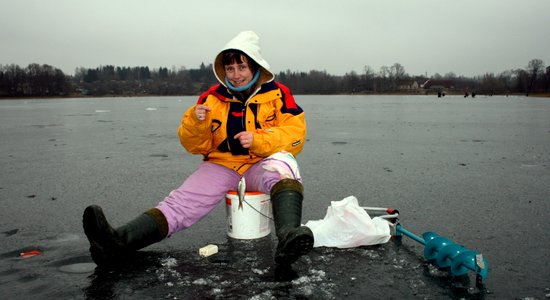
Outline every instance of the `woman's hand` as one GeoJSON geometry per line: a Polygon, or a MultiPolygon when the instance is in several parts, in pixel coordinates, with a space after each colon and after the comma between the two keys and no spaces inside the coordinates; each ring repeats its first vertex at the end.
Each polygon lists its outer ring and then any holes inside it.
{"type": "Polygon", "coordinates": [[[195,115],[199,121],[204,121],[206,118],[208,112],[211,111],[211,108],[205,105],[196,105],[195,110],[195,115]]]}
{"type": "Polygon", "coordinates": [[[250,148],[253,142],[253,134],[252,132],[242,131],[234,136],[234,139],[238,139],[241,144],[243,148],[250,148]]]}

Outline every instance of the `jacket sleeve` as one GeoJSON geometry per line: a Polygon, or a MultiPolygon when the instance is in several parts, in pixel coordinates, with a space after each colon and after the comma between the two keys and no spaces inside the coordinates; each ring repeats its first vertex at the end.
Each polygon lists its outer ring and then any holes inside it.
{"type": "Polygon", "coordinates": [[[262,157],[266,157],[281,151],[287,151],[291,153],[295,156],[299,154],[304,147],[307,131],[305,116],[304,112],[295,102],[293,97],[288,88],[281,84],[277,83],[282,92],[282,96],[280,100],[277,104],[277,125],[269,128],[259,129],[254,133],[254,141],[250,150],[255,154],[262,157]]]}
{"type": "Polygon", "coordinates": [[[184,114],[180,125],[178,129],[178,133],[181,145],[189,152],[193,154],[201,154],[206,155],[211,151],[212,145],[212,134],[210,128],[210,114],[208,113],[204,121],[199,121],[194,112],[195,106],[199,104],[206,103],[206,97],[200,97],[198,103],[189,108],[184,114]]]}

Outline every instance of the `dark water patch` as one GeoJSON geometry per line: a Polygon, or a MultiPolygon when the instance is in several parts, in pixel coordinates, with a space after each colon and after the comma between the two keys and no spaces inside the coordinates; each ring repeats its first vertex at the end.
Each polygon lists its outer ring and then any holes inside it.
{"type": "MultiPolygon", "coordinates": [[[[3,271],[0,271],[0,278],[5,279],[6,277],[10,277],[11,275],[15,275],[19,272],[18,271],[17,269],[7,269],[3,271]]],[[[0,282],[3,282],[3,280],[0,280],[0,282]]]]}
{"type": "Polygon", "coordinates": [[[75,116],[79,117],[80,116],[87,116],[85,117],[90,116],[94,116],[94,114],[67,114],[62,116],[67,116],[71,117],[75,116]]]}
{"type": "Polygon", "coordinates": [[[95,122],[106,123],[111,123],[114,121],[110,120],[98,120],[95,122]]]}
{"type": "Polygon", "coordinates": [[[170,157],[166,154],[152,154],[148,156],[152,157],[156,157],[166,158],[170,157]]]}
{"type": "Polygon", "coordinates": [[[14,229],[10,230],[2,232],[2,234],[5,236],[3,237],[8,237],[16,234],[19,230],[20,229],[14,229]]]}
{"type": "Polygon", "coordinates": [[[36,273],[27,273],[17,278],[17,281],[21,283],[28,283],[36,280],[40,278],[40,275],[36,273]]]}
{"type": "Polygon", "coordinates": [[[459,141],[464,142],[469,142],[478,143],[482,143],[486,142],[486,140],[478,139],[462,139],[459,141]]]}
{"type": "Polygon", "coordinates": [[[36,124],[34,125],[30,125],[31,127],[38,128],[54,127],[59,126],[64,126],[64,124],[44,124],[46,125],[42,124],[36,124]]]}
{"type": "Polygon", "coordinates": [[[335,145],[346,145],[347,143],[348,142],[337,141],[333,141],[332,144],[335,145]]]}
{"type": "Polygon", "coordinates": [[[172,140],[172,139],[177,138],[177,136],[172,134],[164,134],[152,133],[150,134],[144,135],[141,137],[148,138],[164,138],[172,140]]]}

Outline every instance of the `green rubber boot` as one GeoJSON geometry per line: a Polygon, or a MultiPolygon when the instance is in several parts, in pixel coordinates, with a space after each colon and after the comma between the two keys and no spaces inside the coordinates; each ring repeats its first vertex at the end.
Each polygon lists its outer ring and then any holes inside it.
{"type": "Polygon", "coordinates": [[[301,226],[301,221],[303,194],[303,186],[299,181],[292,179],[283,179],[273,186],[270,194],[272,206],[275,228],[278,239],[278,243],[275,255],[275,262],[280,265],[289,265],[295,262],[301,256],[306,254],[312,250],[314,242],[313,232],[307,226],[301,226]]]}
{"type": "Polygon", "coordinates": [[[168,224],[165,217],[160,210],[154,208],[147,211],[128,223],[116,229],[109,224],[101,208],[96,205],[91,205],[86,208],[83,215],[83,225],[84,231],[90,243],[90,251],[93,261],[98,265],[115,264],[126,255],[140,249],[157,242],[165,238],[168,232],[168,224]]]}

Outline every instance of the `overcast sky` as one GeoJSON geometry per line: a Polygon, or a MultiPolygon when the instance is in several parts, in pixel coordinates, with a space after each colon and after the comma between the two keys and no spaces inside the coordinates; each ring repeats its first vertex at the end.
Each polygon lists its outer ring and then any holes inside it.
{"type": "Polygon", "coordinates": [[[542,59],[547,67],[550,63],[550,0],[285,0],[270,1],[254,0],[156,0],[0,0],[0,64],[17,64],[24,68],[30,63],[48,64],[61,69],[67,74],[73,74],[77,67],[95,68],[101,65],[167,67],[197,68],[203,62],[208,65],[227,41],[243,30],[255,30],[261,38],[262,52],[274,72],[289,70],[296,71],[324,70],[333,75],[342,75],[351,71],[362,73],[366,64],[377,72],[381,67],[400,63],[410,75],[454,73],[458,75],[473,76],[526,67],[530,59],[542,59]]]}

